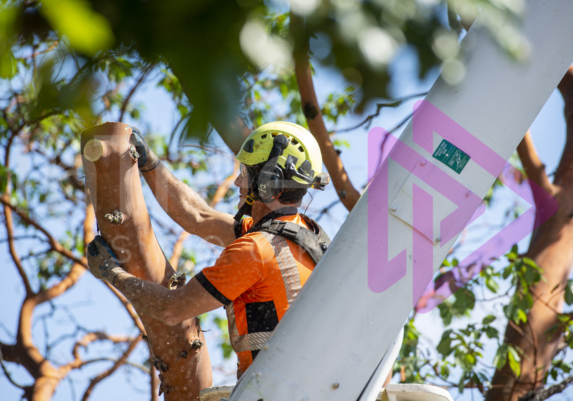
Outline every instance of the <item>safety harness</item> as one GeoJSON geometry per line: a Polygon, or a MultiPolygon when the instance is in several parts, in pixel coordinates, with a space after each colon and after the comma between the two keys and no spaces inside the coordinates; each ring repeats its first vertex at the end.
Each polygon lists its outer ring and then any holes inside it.
{"type": "MultiPolygon", "coordinates": [[[[245,234],[256,232],[267,232],[267,233],[280,236],[293,242],[307,252],[316,265],[320,260],[330,245],[331,241],[320,225],[302,213],[302,218],[312,230],[307,229],[299,224],[277,220],[278,217],[297,214],[297,207],[290,206],[282,208],[268,214],[248,230],[245,234]]],[[[242,237],[242,225],[240,221],[236,221],[234,226],[236,239],[242,237]]]]}

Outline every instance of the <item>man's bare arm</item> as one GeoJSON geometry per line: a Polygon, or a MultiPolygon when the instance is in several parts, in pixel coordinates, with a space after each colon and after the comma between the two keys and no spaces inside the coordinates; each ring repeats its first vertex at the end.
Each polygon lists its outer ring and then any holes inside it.
{"type": "Polygon", "coordinates": [[[121,273],[116,276],[113,281],[113,285],[132,303],[136,310],[140,311],[151,317],[161,321],[171,326],[190,318],[195,317],[223,306],[222,304],[206,291],[196,278],[192,278],[185,286],[174,290],[170,290],[160,285],[139,279],[127,273],[121,273]]]}
{"type": "Polygon", "coordinates": [[[88,243],[87,251],[88,267],[90,271],[96,278],[108,281],[124,294],[129,301],[134,305],[135,309],[169,325],[174,325],[180,322],[218,308],[224,305],[206,291],[196,278],[191,279],[185,286],[174,290],[170,290],[158,284],[139,279],[123,270],[115,254],[109,245],[101,236],[97,235],[92,242],[88,243]]]}
{"type": "Polygon", "coordinates": [[[232,215],[218,211],[212,208],[194,191],[188,186],[176,178],[161,162],[157,167],[148,172],[144,172],[143,175],[161,206],[171,218],[185,230],[190,233],[198,236],[216,245],[225,247],[232,243],[235,239],[233,227],[234,219],[232,215]]]}
{"type": "Polygon", "coordinates": [[[207,205],[205,201],[194,191],[178,179],[164,166],[156,155],[149,147],[145,139],[136,127],[131,127],[132,133],[130,140],[134,145],[139,155],[138,166],[160,205],[172,219],[188,232],[198,236],[216,245],[224,247],[232,243],[235,239],[233,227],[235,219],[231,215],[217,211],[207,205]]]}

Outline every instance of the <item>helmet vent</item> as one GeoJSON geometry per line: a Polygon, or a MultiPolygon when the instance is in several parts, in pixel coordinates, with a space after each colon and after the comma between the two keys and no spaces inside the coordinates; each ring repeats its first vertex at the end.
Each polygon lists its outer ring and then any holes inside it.
{"type": "Polygon", "coordinates": [[[263,139],[267,138],[267,134],[265,134],[261,136],[261,139],[263,139]]]}
{"type": "Polygon", "coordinates": [[[298,148],[301,153],[305,151],[304,150],[302,146],[299,146],[298,148]]]}
{"type": "Polygon", "coordinates": [[[253,153],[254,149],[254,141],[255,140],[251,139],[250,140],[246,142],[243,148],[243,150],[249,153],[253,153]]]}
{"type": "Polygon", "coordinates": [[[297,140],[293,138],[291,141],[293,145],[299,144],[298,143],[298,141],[297,140]]]}

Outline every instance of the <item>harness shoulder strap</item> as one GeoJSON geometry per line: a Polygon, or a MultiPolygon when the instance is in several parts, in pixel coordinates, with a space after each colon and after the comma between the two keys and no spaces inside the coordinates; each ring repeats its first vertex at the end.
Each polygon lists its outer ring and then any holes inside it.
{"type": "Polygon", "coordinates": [[[317,264],[323,256],[331,242],[329,237],[320,226],[313,220],[302,214],[303,219],[312,229],[312,231],[301,226],[295,223],[276,220],[269,220],[265,222],[257,229],[249,232],[262,231],[275,235],[278,235],[295,243],[308,253],[312,260],[317,264]]]}

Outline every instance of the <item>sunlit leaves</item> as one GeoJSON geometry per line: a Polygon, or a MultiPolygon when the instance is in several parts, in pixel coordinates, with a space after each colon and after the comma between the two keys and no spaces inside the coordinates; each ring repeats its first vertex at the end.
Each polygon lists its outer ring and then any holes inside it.
{"type": "Polygon", "coordinates": [[[17,71],[17,64],[14,56],[11,50],[8,50],[0,54],[0,78],[5,79],[11,79],[16,75],[17,71]]]}
{"type": "Polygon", "coordinates": [[[69,40],[71,47],[89,56],[93,56],[98,52],[107,49],[113,45],[114,38],[110,23],[101,15],[93,11],[90,4],[84,0],[42,0],[40,9],[55,29],[69,40]]]}

